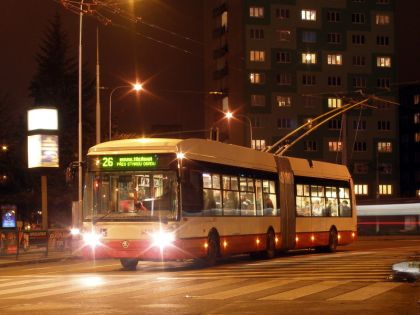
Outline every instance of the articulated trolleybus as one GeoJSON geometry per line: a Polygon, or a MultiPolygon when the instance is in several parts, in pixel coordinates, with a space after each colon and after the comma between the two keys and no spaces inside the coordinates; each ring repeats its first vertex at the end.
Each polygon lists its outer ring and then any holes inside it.
{"type": "Polygon", "coordinates": [[[257,256],[273,257],[276,251],[293,249],[312,248],[327,251],[335,251],[337,245],[346,245],[355,240],[357,223],[355,201],[350,174],[345,166],[322,162],[274,155],[239,146],[203,139],[167,139],[144,138],[112,141],[96,145],[89,150],[83,205],[83,239],[87,245],[83,251],[86,256],[118,258],[125,269],[134,269],[140,260],[169,260],[198,259],[212,266],[220,256],[248,253],[257,256]]]}

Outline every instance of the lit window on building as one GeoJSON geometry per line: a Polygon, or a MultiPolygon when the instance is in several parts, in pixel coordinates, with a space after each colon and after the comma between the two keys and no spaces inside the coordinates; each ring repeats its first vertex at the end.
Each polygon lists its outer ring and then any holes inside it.
{"type": "Polygon", "coordinates": [[[378,169],[381,174],[384,174],[388,175],[392,174],[392,168],[393,170],[392,164],[388,163],[381,163],[378,165],[378,169]]]}
{"type": "Polygon", "coordinates": [[[340,54],[328,54],[327,57],[327,63],[330,65],[342,65],[342,55],[340,54]]]}
{"type": "Polygon", "coordinates": [[[315,64],[316,62],[316,54],[314,53],[302,53],[302,63],[307,64],[315,64]]]}
{"type": "Polygon", "coordinates": [[[264,73],[256,72],[251,72],[249,76],[250,82],[250,83],[255,84],[261,84],[265,83],[265,75],[264,73]]]}
{"type": "Polygon", "coordinates": [[[329,141],[328,144],[328,148],[330,152],[341,152],[342,150],[342,142],[340,141],[329,141]]]}
{"type": "Polygon", "coordinates": [[[420,124],[420,113],[415,113],[414,116],[414,123],[416,124],[420,124]]]}
{"type": "Polygon", "coordinates": [[[301,10],[301,18],[302,20],[311,21],[316,21],[316,10],[312,10],[306,9],[305,10],[301,10]]]}
{"type": "Polygon", "coordinates": [[[386,14],[376,14],[376,24],[379,25],[386,25],[390,24],[390,16],[386,14]]]}
{"type": "Polygon", "coordinates": [[[259,7],[251,6],[249,9],[249,16],[255,18],[263,18],[264,16],[264,7],[259,7]]]}
{"type": "Polygon", "coordinates": [[[378,152],[383,153],[391,153],[392,151],[392,143],[390,142],[378,142],[377,145],[378,152]]]}
{"type": "Polygon", "coordinates": [[[391,67],[391,58],[389,57],[377,57],[377,67],[387,67],[387,68],[391,67]]]}
{"type": "Polygon", "coordinates": [[[256,150],[262,150],[266,148],[266,141],[263,139],[252,139],[252,148],[256,150]]]}
{"type": "Polygon", "coordinates": [[[420,94],[417,94],[413,96],[413,101],[414,105],[416,105],[420,104],[420,94]]]}
{"type": "Polygon", "coordinates": [[[366,184],[355,184],[354,186],[355,194],[358,195],[368,195],[368,185],[366,184]]]}
{"type": "Polygon", "coordinates": [[[416,143],[420,143],[420,133],[416,132],[418,133],[415,133],[414,137],[415,135],[415,139],[414,139],[416,143]]]}
{"type": "Polygon", "coordinates": [[[392,195],[393,192],[392,191],[393,186],[389,184],[380,184],[378,187],[378,191],[380,195],[392,195]]]}
{"type": "Polygon", "coordinates": [[[256,107],[264,107],[266,102],[265,95],[256,94],[252,94],[254,95],[251,95],[251,106],[256,107]]]}
{"type": "Polygon", "coordinates": [[[292,99],[291,96],[284,96],[278,95],[280,96],[276,96],[276,101],[278,106],[281,107],[290,107],[292,103],[292,99]]]}
{"type": "Polygon", "coordinates": [[[420,197],[420,189],[417,189],[416,191],[416,195],[419,199],[420,197]]]}
{"type": "Polygon", "coordinates": [[[328,98],[328,108],[335,108],[342,107],[342,99],[338,98],[328,98]]]}
{"type": "Polygon", "coordinates": [[[250,53],[250,61],[257,62],[264,62],[265,60],[265,51],[261,50],[251,50],[250,53]]]}

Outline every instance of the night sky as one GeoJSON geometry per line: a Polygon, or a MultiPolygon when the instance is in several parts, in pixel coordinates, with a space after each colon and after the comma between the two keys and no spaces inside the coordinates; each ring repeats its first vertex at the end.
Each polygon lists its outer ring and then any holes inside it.
{"type": "MultiPolygon", "coordinates": [[[[201,128],[201,120],[193,120],[184,113],[191,113],[202,116],[197,103],[202,101],[203,95],[201,72],[202,53],[203,45],[200,41],[202,29],[190,25],[198,25],[201,17],[191,12],[201,12],[199,1],[191,0],[164,1],[160,0],[135,0],[135,15],[144,18],[145,22],[159,26],[183,36],[174,36],[166,32],[140,24],[136,25],[118,15],[108,15],[117,26],[100,24],[96,19],[86,15],[84,21],[84,61],[89,65],[89,70],[94,78],[96,59],[96,27],[99,26],[100,38],[101,85],[112,89],[117,86],[126,85],[138,79],[143,82],[146,90],[138,97],[133,94],[127,95],[126,90],[122,89],[115,92],[112,97],[113,121],[119,121],[119,132],[143,132],[145,126],[155,124],[184,124],[184,130],[201,128]],[[134,34],[133,30],[154,39],[153,40],[134,34]],[[157,43],[158,40],[178,48],[173,48],[157,43]],[[198,41],[198,43],[182,38],[184,36],[198,41]],[[178,49],[187,50],[187,54],[178,49]],[[184,10],[179,9],[179,3],[184,10]]],[[[72,52],[77,61],[79,25],[79,17],[52,0],[0,0],[0,19],[1,23],[0,34],[2,45],[0,63],[1,74],[0,95],[6,94],[24,108],[33,105],[33,101],[28,97],[28,86],[36,69],[35,54],[38,53],[47,28],[57,11],[62,18],[64,29],[69,36],[72,52]]],[[[109,95],[110,89],[101,92],[103,129],[107,130],[109,95]]],[[[129,11],[129,7],[123,5],[130,1],[121,1],[123,8],[129,11]]]]}
{"type": "MultiPolygon", "coordinates": [[[[195,43],[143,25],[137,26],[137,31],[190,52],[184,53],[138,35],[134,35],[128,30],[134,26],[114,15],[113,22],[125,25],[126,29],[113,26],[105,26],[90,17],[85,18],[84,37],[84,58],[93,76],[96,60],[96,26],[99,25],[100,37],[101,85],[112,88],[133,81],[137,77],[145,83],[146,92],[137,98],[132,94],[122,98],[124,91],[113,94],[113,119],[119,120],[120,131],[131,132],[140,132],[144,130],[143,126],[154,124],[184,124],[186,129],[196,129],[201,127],[202,121],[198,119],[191,119],[191,112],[196,117],[201,116],[200,105],[204,97],[202,71],[202,51],[204,47],[201,43],[195,43]]],[[[28,86],[36,68],[35,55],[39,51],[46,29],[55,13],[59,12],[62,18],[65,30],[69,34],[74,55],[77,59],[78,31],[78,16],[52,0],[0,0],[1,39],[0,62],[1,75],[0,94],[7,94],[20,105],[24,107],[33,105],[28,95],[28,86]]],[[[148,22],[199,41],[202,35],[202,27],[197,27],[201,20],[200,14],[192,14],[201,10],[201,0],[135,0],[135,15],[141,16],[148,22]]],[[[420,1],[404,0],[397,0],[397,32],[398,83],[420,80],[420,21],[420,1]]],[[[107,121],[108,91],[102,91],[103,123],[107,121]]],[[[120,1],[125,4],[130,1],[120,1]]]]}

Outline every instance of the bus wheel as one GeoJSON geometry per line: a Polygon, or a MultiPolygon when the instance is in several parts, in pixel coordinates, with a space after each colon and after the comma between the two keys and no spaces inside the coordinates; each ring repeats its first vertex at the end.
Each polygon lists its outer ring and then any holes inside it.
{"type": "Polygon", "coordinates": [[[206,261],[206,265],[208,266],[212,266],[216,264],[218,256],[219,256],[219,244],[217,235],[215,233],[211,233],[208,239],[208,244],[206,261]]]}
{"type": "Polygon", "coordinates": [[[276,253],[275,246],[275,236],[273,230],[270,230],[267,235],[266,247],[265,254],[265,258],[270,259],[274,258],[276,253]]]}
{"type": "Polygon", "coordinates": [[[138,260],[136,259],[120,259],[121,264],[125,270],[136,270],[136,268],[138,264],[138,260]]]}
{"type": "Polygon", "coordinates": [[[329,233],[329,241],[327,246],[323,246],[316,249],[318,249],[322,252],[335,252],[337,247],[338,242],[338,238],[337,231],[333,228],[332,228],[329,233]]]}

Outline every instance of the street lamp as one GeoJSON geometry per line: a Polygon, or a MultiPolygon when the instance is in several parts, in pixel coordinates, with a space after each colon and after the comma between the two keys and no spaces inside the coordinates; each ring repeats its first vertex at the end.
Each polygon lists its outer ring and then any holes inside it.
{"type": "Polygon", "coordinates": [[[111,125],[112,115],[112,96],[115,91],[119,89],[126,88],[133,88],[131,89],[137,92],[142,90],[142,84],[138,83],[137,83],[133,85],[130,85],[118,86],[112,89],[109,96],[109,140],[111,140],[111,129],[112,123],[111,125]]]}
{"type": "Polygon", "coordinates": [[[245,115],[241,114],[235,114],[235,115],[231,112],[229,111],[225,113],[225,118],[229,119],[228,120],[232,118],[235,118],[235,116],[239,118],[243,118],[246,119],[249,125],[250,143],[250,147],[252,148],[253,133],[252,130],[252,123],[249,117],[245,115]]]}

